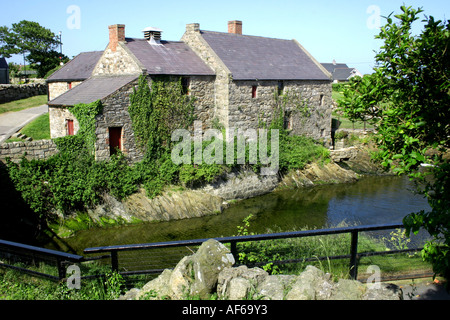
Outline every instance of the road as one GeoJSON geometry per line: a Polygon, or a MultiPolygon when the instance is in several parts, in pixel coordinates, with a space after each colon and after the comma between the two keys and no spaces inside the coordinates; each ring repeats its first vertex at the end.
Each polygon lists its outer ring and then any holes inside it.
{"type": "Polygon", "coordinates": [[[43,105],[41,106],[35,107],[15,112],[11,112],[0,114],[0,144],[11,137],[15,133],[21,129],[27,124],[35,119],[41,115],[48,112],[48,105],[43,105]]]}

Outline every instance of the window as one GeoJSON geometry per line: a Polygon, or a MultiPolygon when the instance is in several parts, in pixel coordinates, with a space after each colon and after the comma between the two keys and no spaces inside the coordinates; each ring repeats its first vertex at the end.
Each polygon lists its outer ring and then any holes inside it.
{"type": "Polygon", "coordinates": [[[319,102],[320,106],[323,106],[324,100],[324,95],[322,94],[321,93],[319,102]]]}
{"type": "Polygon", "coordinates": [[[284,82],[282,81],[278,81],[278,96],[283,95],[284,91],[284,82]]]}
{"type": "Polygon", "coordinates": [[[182,77],[181,80],[181,86],[182,94],[185,95],[190,95],[190,79],[186,77],[182,77]]]}
{"type": "Polygon", "coordinates": [[[255,85],[253,86],[252,87],[252,98],[256,98],[257,92],[257,86],[255,85]]]}
{"type": "Polygon", "coordinates": [[[67,135],[69,136],[73,136],[74,134],[74,121],[69,119],[67,119],[66,122],[66,127],[67,135]]]}
{"type": "Polygon", "coordinates": [[[293,119],[292,114],[291,112],[287,112],[285,113],[284,122],[284,129],[289,131],[293,129],[293,119]]]}
{"type": "Polygon", "coordinates": [[[122,127],[110,127],[109,130],[109,139],[110,155],[112,155],[117,154],[119,150],[120,152],[122,149],[122,127]]]}

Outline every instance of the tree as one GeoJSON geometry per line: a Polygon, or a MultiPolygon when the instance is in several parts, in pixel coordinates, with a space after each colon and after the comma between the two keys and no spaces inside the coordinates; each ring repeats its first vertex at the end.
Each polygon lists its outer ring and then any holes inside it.
{"type": "Polygon", "coordinates": [[[20,22],[12,24],[12,29],[5,26],[0,27],[0,55],[8,58],[15,54],[22,54],[27,55],[27,60],[31,63],[35,65],[39,77],[43,77],[47,72],[58,65],[62,59],[67,60],[67,57],[55,51],[60,44],[59,38],[51,30],[41,26],[36,22],[24,20],[20,22]]]}
{"type": "Polygon", "coordinates": [[[427,242],[422,253],[424,260],[431,262],[435,273],[450,279],[450,165],[449,161],[450,133],[450,47],[450,24],[425,15],[423,31],[415,37],[412,33],[412,24],[418,20],[418,16],[423,10],[402,6],[400,14],[386,17],[387,22],[376,38],[385,41],[376,57],[377,64],[373,74],[351,81],[339,106],[346,116],[353,120],[364,118],[372,123],[377,129],[376,138],[380,151],[379,156],[385,166],[391,166],[398,174],[407,174],[415,182],[418,192],[426,196],[431,208],[430,212],[423,211],[407,215],[403,220],[407,233],[417,233],[421,227],[430,233],[432,241],[427,242]]]}

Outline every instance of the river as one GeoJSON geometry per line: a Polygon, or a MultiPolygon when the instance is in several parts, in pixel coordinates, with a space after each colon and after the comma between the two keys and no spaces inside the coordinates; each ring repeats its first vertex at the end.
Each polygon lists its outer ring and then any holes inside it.
{"type": "MultiPolygon", "coordinates": [[[[316,228],[333,227],[343,223],[350,225],[362,225],[392,223],[401,223],[403,217],[409,213],[429,209],[427,201],[422,196],[413,194],[411,182],[406,177],[386,176],[370,176],[353,183],[320,186],[275,192],[250,199],[238,201],[232,204],[220,214],[205,217],[186,220],[152,223],[144,223],[135,225],[104,228],[96,228],[78,232],[75,236],[63,240],[70,251],[82,254],[84,248],[111,245],[143,243],[177,240],[231,236],[237,234],[237,226],[242,225],[242,220],[252,214],[249,231],[256,233],[265,233],[269,230],[274,231],[286,231],[299,230],[303,228],[316,228]]],[[[51,242],[47,247],[52,248],[51,242]]]]}

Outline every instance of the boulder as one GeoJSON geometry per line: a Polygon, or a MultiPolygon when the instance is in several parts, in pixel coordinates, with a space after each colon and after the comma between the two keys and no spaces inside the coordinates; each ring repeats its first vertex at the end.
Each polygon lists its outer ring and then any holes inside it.
{"type": "Polygon", "coordinates": [[[330,275],[313,266],[307,266],[305,270],[298,275],[270,275],[264,270],[260,268],[249,268],[245,266],[232,267],[235,261],[228,248],[218,241],[212,239],[203,243],[195,254],[183,258],[173,270],[166,270],[157,278],[149,282],[141,289],[132,289],[118,299],[123,300],[146,299],[186,299],[193,298],[208,299],[213,294],[217,294],[217,299],[228,300],[257,299],[276,300],[401,300],[403,296],[401,289],[397,285],[382,283],[373,283],[365,284],[355,280],[341,279],[336,282],[332,280],[330,275]]]}
{"type": "Polygon", "coordinates": [[[238,300],[253,298],[253,293],[256,293],[256,289],[269,275],[267,272],[259,268],[249,268],[245,266],[240,266],[236,268],[225,268],[219,275],[217,288],[217,292],[219,299],[238,300]]]}
{"type": "Polygon", "coordinates": [[[258,291],[260,296],[262,300],[282,300],[286,299],[286,292],[289,292],[297,278],[297,276],[293,275],[271,275],[266,278],[264,282],[261,283],[258,287],[258,291]]]}
{"type": "MultiPolygon", "coordinates": [[[[170,298],[171,299],[182,299],[190,296],[194,296],[203,299],[207,299],[216,289],[219,273],[226,268],[231,267],[235,262],[234,258],[228,249],[221,243],[213,239],[203,243],[195,254],[183,258],[173,270],[165,270],[160,276],[146,284],[136,296],[137,299],[144,297],[152,299],[170,298]]],[[[120,299],[129,298],[125,296],[120,299]]]]}
{"type": "Polygon", "coordinates": [[[319,269],[315,267],[311,266],[307,266],[304,272],[299,275],[296,280],[286,297],[287,300],[326,300],[330,298],[333,289],[333,285],[330,280],[330,276],[319,269]]]}

